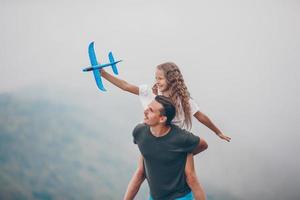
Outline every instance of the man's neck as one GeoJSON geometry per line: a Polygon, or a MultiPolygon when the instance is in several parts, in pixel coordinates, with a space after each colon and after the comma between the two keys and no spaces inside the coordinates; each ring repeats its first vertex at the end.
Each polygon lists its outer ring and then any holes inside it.
{"type": "Polygon", "coordinates": [[[161,137],[169,133],[169,132],[171,128],[170,126],[164,125],[159,125],[161,124],[154,126],[150,126],[150,130],[153,135],[157,137],[161,137]]]}

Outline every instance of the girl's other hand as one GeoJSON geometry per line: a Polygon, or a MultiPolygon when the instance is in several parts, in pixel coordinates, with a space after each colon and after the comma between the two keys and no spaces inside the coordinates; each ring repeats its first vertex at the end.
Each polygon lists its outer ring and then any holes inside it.
{"type": "Polygon", "coordinates": [[[218,136],[222,139],[228,141],[226,142],[230,142],[231,138],[227,136],[222,133],[218,134],[218,136]]]}

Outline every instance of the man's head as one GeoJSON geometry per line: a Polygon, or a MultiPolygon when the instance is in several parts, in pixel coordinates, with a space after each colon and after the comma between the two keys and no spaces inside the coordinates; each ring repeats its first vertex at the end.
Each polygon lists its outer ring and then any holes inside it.
{"type": "Polygon", "coordinates": [[[166,125],[170,125],[174,117],[175,117],[176,111],[174,106],[170,99],[166,97],[161,95],[157,95],[153,101],[149,104],[147,109],[144,112],[145,117],[143,122],[150,126],[154,126],[160,124],[166,125]]]}

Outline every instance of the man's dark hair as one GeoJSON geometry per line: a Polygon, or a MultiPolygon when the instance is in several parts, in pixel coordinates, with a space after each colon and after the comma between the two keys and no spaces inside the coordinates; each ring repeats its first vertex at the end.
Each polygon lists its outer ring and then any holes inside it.
{"type": "Polygon", "coordinates": [[[163,108],[160,112],[161,114],[162,115],[167,117],[166,124],[166,125],[170,125],[172,121],[176,114],[176,110],[175,107],[172,102],[170,98],[161,95],[157,95],[155,98],[155,100],[161,104],[163,108]]]}

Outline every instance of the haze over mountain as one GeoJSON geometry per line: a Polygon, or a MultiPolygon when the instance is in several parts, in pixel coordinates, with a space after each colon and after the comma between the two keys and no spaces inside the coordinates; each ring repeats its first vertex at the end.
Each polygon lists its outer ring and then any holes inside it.
{"type": "MultiPolygon", "coordinates": [[[[95,40],[95,49],[99,63],[108,62],[107,53],[112,50],[116,58],[124,61],[118,64],[119,77],[133,84],[153,84],[155,79],[154,72],[157,65],[167,61],[175,62],[180,68],[189,91],[203,112],[227,135],[233,138],[230,143],[224,142],[202,124],[194,120],[192,131],[208,142],[208,150],[194,158],[197,173],[210,199],[269,200],[300,200],[300,158],[297,154],[300,150],[300,107],[300,75],[300,3],[296,0],[218,0],[200,1],[154,0],[150,1],[134,0],[75,0],[27,1],[13,0],[1,0],[0,5],[0,157],[0,199],[121,199],[130,178],[135,169],[139,153],[137,147],[132,143],[131,130],[142,118],[143,112],[138,97],[121,91],[104,80],[105,94],[98,91],[91,73],[83,73],[81,69],[89,65],[87,49],[89,43],[95,40]]],[[[146,199],[148,192],[146,183],[136,199],[146,199]]]]}
{"type": "MultiPolygon", "coordinates": [[[[114,200],[121,199],[136,164],[137,150],[133,144],[130,133],[131,127],[124,131],[125,124],[135,124],[129,117],[124,124],[116,124],[110,119],[82,108],[56,103],[42,99],[30,99],[20,96],[6,93],[0,95],[0,199],[110,199],[114,200]]],[[[218,199],[234,199],[230,193],[216,189],[212,189],[212,193],[208,193],[209,200],[218,199]]],[[[148,189],[144,185],[136,199],[146,199],[148,189]]]]}

